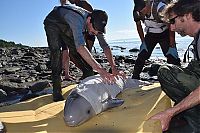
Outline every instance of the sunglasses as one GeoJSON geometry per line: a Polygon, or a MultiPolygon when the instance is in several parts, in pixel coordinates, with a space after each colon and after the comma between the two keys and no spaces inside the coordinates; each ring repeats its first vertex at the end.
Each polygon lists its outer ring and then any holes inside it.
{"type": "Polygon", "coordinates": [[[177,16],[179,15],[175,16],[174,18],[169,19],[168,23],[169,21],[169,24],[175,24],[175,19],[180,16],[177,16]]]}

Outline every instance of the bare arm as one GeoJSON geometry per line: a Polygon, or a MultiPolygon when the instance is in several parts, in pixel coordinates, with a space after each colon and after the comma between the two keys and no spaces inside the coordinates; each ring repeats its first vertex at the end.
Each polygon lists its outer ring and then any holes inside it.
{"type": "Polygon", "coordinates": [[[136,24],[137,31],[139,36],[141,40],[142,43],[144,40],[144,33],[141,23],[141,21],[137,21],[136,24]]]}
{"type": "Polygon", "coordinates": [[[111,67],[112,68],[114,68],[116,65],[114,61],[113,56],[109,47],[106,47],[104,50],[104,52],[111,67]]]}
{"type": "MultiPolygon", "coordinates": [[[[175,43],[175,32],[173,31],[169,30],[170,44],[171,47],[174,47],[175,43]]],[[[169,24],[169,28],[170,30],[170,25],[169,24]]]]}
{"type": "Polygon", "coordinates": [[[84,59],[90,66],[100,74],[104,81],[110,83],[110,82],[114,82],[115,80],[114,76],[106,71],[107,70],[103,69],[101,65],[96,61],[88,50],[84,45],[82,45],[78,47],[77,50],[77,51],[84,59]]]}
{"type": "Polygon", "coordinates": [[[116,67],[115,61],[114,61],[112,53],[110,48],[109,47],[105,47],[107,48],[104,48],[104,52],[111,67],[112,71],[112,72],[116,77],[118,75],[123,77],[124,79],[126,77],[124,73],[122,71],[118,71],[116,67]]]}
{"type": "Polygon", "coordinates": [[[173,107],[172,111],[174,115],[176,115],[181,112],[188,109],[193,107],[199,104],[200,104],[200,86],[192,92],[188,96],[175,106],[173,107]]]}
{"type": "Polygon", "coordinates": [[[165,131],[168,129],[169,123],[171,121],[172,117],[180,113],[197,105],[200,104],[200,86],[192,92],[185,98],[179,103],[175,106],[166,110],[166,111],[161,112],[151,117],[150,119],[159,120],[161,121],[162,130],[165,131]]]}

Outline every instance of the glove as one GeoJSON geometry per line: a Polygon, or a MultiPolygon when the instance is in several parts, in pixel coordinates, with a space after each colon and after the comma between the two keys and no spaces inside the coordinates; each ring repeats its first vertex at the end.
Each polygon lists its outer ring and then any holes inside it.
{"type": "Polygon", "coordinates": [[[178,56],[177,48],[175,47],[169,47],[169,49],[167,53],[165,54],[167,55],[171,55],[176,59],[180,58],[178,56]]]}
{"type": "Polygon", "coordinates": [[[139,53],[140,53],[144,50],[146,50],[148,53],[148,51],[145,41],[143,41],[140,47],[140,49],[139,53]]]}

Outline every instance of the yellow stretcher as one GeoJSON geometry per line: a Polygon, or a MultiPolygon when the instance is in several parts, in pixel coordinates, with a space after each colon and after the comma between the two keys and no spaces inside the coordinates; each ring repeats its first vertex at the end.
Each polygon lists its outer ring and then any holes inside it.
{"type": "MultiPolygon", "coordinates": [[[[1,107],[0,110],[0,120],[4,123],[6,127],[7,133],[107,133],[146,133],[161,133],[161,127],[159,121],[148,120],[148,118],[156,113],[166,109],[171,106],[171,102],[169,98],[161,91],[159,83],[154,83],[153,85],[147,86],[141,88],[125,90],[123,93],[119,94],[118,98],[124,99],[125,102],[122,106],[111,109],[101,113],[91,119],[85,123],[77,127],[69,127],[64,123],[63,116],[63,110],[65,101],[56,102],[52,102],[52,95],[46,95],[42,96],[23,102],[14,105],[1,107]]],[[[71,85],[63,89],[63,93],[66,98],[70,91],[76,85],[71,85]]]]}

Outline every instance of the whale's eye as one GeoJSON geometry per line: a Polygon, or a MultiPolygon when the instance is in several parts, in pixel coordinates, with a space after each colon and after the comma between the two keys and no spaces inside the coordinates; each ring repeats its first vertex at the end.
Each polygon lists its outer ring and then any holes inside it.
{"type": "Polygon", "coordinates": [[[90,110],[89,111],[88,109],[87,114],[90,114],[90,110]]]}

